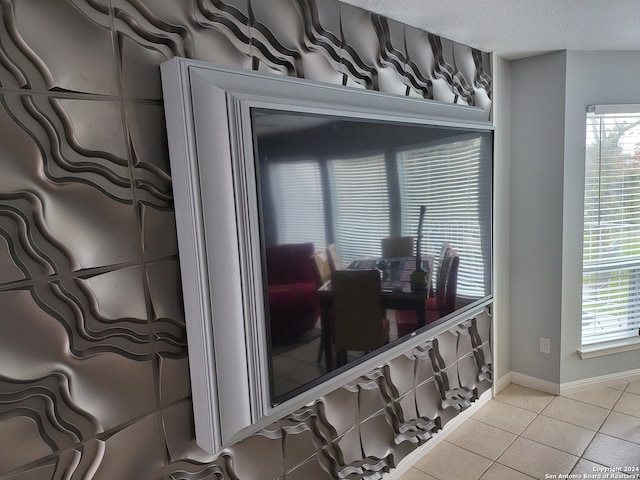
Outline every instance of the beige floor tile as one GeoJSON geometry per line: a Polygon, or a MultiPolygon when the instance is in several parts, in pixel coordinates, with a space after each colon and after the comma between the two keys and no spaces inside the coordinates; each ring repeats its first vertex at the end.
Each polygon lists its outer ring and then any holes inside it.
{"type": "Polygon", "coordinates": [[[640,467],[640,445],[599,433],[598,433],[591,444],[584,453],[583,458],[599,464],[605,465],[609,467],[640,467]]]}
{"type": "Polygon", "coordinates": [[[603,472],[602,468],[607,468],[606,466],[592,462],[583,458],[578,461],[578,462],[571,473],[575,475],[578,475],[584,478],[588,475],[593,475],[597,476],[603,472]]]}
{"type": "Polygon", "coordinates": [[[535,478],[545,478],[545,475],[552,475],[569,474],[577,462],[579,457],[570,454],[524,438],[520,437],[500,456],[497,462],[501,464],[527,474],[535,478]]]}
{"type": "Polygon", "coordinates": [[[539,414],[553,399],[554,395],[548,393],[542,392],[518,385],[512,384],[502,390],[494,399],[521,408],[532,411],[539,414]]]}
{"type": "Polygon", "coordinates": [[[400,480],[439,480],[413,467],[400,477],[400,480]]]}
{"type": "Polygon", "coordinates": [[[600,389],[596,389],[567,395],[563,395],[564,397],[605,408],[612,409],[615,404],[621,396],[622,392],[623,391],[611,388],[604,388],[600,389]]]}
{"type": "Polygon", "coordinates": [[[614,411],[638,417],[640,417],[640,395],[633,394],[627,392],[623,393],[613,409],[614,411]]]}
{"type": "Polygon", "coordinates": [[[472,416],[472,418],[483,423],[502,429],[515,434],[520,434],[537,415],[533,412],[501,402],[491,400],[472,416]]]}
{"type": "Polygon", "coordinates": [[[600,432],[618,438],[635,443],[640,444],[640,417],[628,415],[614,411],[608,416],[600,430],[600,432]]]}
{"type": "Polygon", "coordinates": [[[622,383],[624,384],[615,385],[608,387],[611,388],[624,391],[627,387],[630,384],[626,383],[622,383]]]}
{"type": "Polygon", "coordinates": [[[636,381],[635,381],[628,384],[626,390],[627,393],[633,393],[639,395],[640,395],[640,380],[636,381]]]}
{"type": "Polygon", "coordinates": [[[481,476],[480,480],[531,480],[533,477],[517,471],[503,465],[495,463],[481,476]]]}
{"type": "Polygon", "coordinates": [[[416,468],[440,480],[476,480],[488,469],[492,462],[489,460],[474,453],[447,442],[442,442],[429,452],[413,466],[416,468]]]}
{"type": "Polygon", "coordinates": [[[472,418],[467,420],[447,437],[446,441],[495,461],[513,441],[517,438],[515,434],[506,431],[478,421],[472,418]]]}
{"type": "Polygon", "coordinates": [[[609,410],[582,402],[563,397],[557,397],[542,411],[543,415],[547,416],[595,431],[600,427],[609,413],[609,410]]]}
{"type": "Polygon", "coordinates": [[[589,430],[560,420],[540,415],[525,429],[521,436],[543,444],[578,456],[582,455],[585,450],[595,435],[595,431],[589,430]]]}

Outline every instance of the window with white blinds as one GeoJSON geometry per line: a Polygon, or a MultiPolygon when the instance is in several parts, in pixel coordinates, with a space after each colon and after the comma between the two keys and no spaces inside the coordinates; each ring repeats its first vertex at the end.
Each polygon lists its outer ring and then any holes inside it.
{"type": "Polygon", "coordinates": [[[585,173],[583,264],[582,312],[582,344],[586,345],[640,336],[640,113],[591,113],[587,115],[585,173]]]}
{"type": "Polygon", "coordinates": [[[426,207],[423,227],[422,252],[438,255],[443,242],[450,242],[458,252],[466,265],[460,269],[458,280],[458,296],[479,297],[485,295],[485,276],[490,268],[488,252],[491,233],[481,229],[491,223],[481,219],[490,218],[491,212],[482,210],[480,203],[482,175],[486,175],[481,169],[483,154],[491,154],[482,144],[484,138],[476,135],[460,137],[398,153],[398,172],[400,180],[401,222],[403,235],[416,235],[421,204],[426,207]]]}
{"type": "Polygon", "coordinates": [[[275,218],[277,240],[272,243],[292,243],[313,242],[315,247],[316,251],[323,250],[326,246],[325,219],[321,173],[318,161],[314,160],[303,160],[299,161],[268,162],[270,188],[269,189],[270,199],[277,214],[275,218]]]}
{"type": "Polygon", "coordinates": [[[339,247],[342,261],[347,263],[359,256],[374,256],[380,254],[381,238],[389,236],[389,197],[384,154],[379,154],[359,158],[333,159],[328,162],[328,167],[334,230],[334,241],[339,247]]]}

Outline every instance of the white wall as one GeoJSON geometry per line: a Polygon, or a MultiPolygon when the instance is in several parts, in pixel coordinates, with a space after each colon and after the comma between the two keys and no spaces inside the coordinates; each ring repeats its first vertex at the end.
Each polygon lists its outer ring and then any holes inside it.
{"type": "MultiPolygon", "coordinates": [[[[640,350],[582,360],[577,353],[580,341],[584,156],[586,108],[592,104],[625,103],[640,103],[640,52],[557,52],[510,62],[511,98],[510,133],[505,126],[497,125],[499,135],[510,134],[509,161],[510,184],[509,239],[510,320],[511,372],[559,385],[640,369],[640,350]],[[551,355],[539,353],[539,337],[551,338],[551,355]]],[[[496,70],[496,75],[509,74],[509,69],[496,70]]]]}
{"type": "Polygon", "coordinates": [[[498,382],[500,388],[500,380],[509,373],[511,368],[510,342],[510,288],[509,257],[510,173],[509,160],[510,156],[511,118],[510,104],[511,100],[511,62],[494,55],[493,62],[493,104],[492,117],[496,130],[494,141],[494,233],[493,237],[494,255],[494,302],[493,306],[494,320],[493,344],[494,362],[494,377],[498,382]]]}
{"type": "Polygon", "coordinates": [[[560,360],[562,251],[563,160],[564,146],[565,52],[560,52],[511,62],[511,75],[510,216],[510,267],[511,371],[557,384],[560,379],[560,360]],[[551,339],[551,354],[544,354],[539,351],[540,337],[551,339]]]}

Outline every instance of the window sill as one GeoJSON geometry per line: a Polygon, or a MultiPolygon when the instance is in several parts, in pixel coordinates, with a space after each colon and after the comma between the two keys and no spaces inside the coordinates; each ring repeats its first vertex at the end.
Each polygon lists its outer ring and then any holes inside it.
{"type": "Polygon", "coordinates": [[[637,349],[640,349],[640,338],[637,337],[600,343],[590,345],[582,346],[578,351],[582,359],[592,358],[607,355],[614,354],[637,349]]]}

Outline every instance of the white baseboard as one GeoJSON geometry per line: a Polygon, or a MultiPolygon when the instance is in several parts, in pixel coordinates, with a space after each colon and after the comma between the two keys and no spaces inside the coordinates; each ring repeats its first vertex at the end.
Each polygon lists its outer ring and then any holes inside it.
{"type": "Polygon", "coordinates": [[[512,383],[511,379],[512,375],[510,371],[508,373],[499,378],[498,380],[494,382],[493,391],[493,395],[495,396],[496,395],[505,388],[511,383],[512,383]]]}
{"type": "Polygon", "coordinates": [[[559,384],[514,372],[510,372],[502,377],[497,383],[494,394],[496,394],[510,383],[521,385],[526,387],[556,395],[567,395],[589,390],[609,387],[640,380],[640,369],[633,370],[600,376],[587,379],[559,384]]]}
{"type": "Polygon", "coordinates": [[[515,372],[510,372],[511,383],[523,386],[540,391],[556,395],[560,395],[560,385],[556,383],[551,382],[537,378],[515,372]]]}
{"type": "Polygon", "coordinates": [[[561,396],[580,392],[597,388],[602,388],[621,385],[627,383],[640,380],[640,369],[636,369],[623,372],[605,375],[577,381],[563,383],[560,387],[561,396]]]}
{"type": "Polygon", "coordinates": [[[446,424],[441,431],[435,434],[432,438],[405,457],[399,462],[398,466],[385,476],[385,480],[399,480],[404,473],[405,473],[427,453],[442,441],[466,420],[470,418],[475,413],[493,397],[491,390],[487,390],[481,395],[477,401],[473,403],[471,407],[462,412],[446,424]]]}

